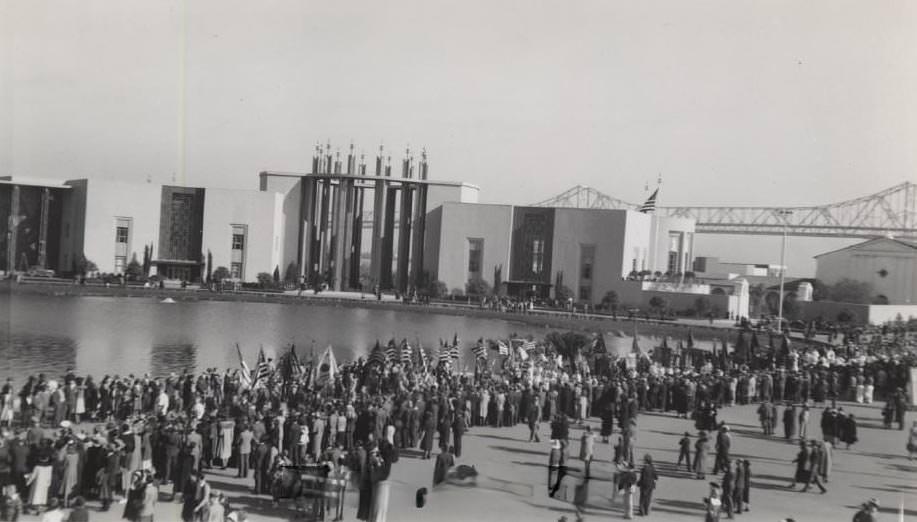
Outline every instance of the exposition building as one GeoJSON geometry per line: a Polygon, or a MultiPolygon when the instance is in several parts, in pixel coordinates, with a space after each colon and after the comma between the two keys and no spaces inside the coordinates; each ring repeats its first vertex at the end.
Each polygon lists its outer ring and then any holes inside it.
{"type": "Polygon", "coordinates": [[[722,314],[747,315],[747,282],[740,279],[724,291],[683,279],[694,263],[694,221],[629,210],[550,208],[477,203],[479,188],[465,182],[431,180],[426,153],[415,159],[409,150],[396,172],[381,147],[370,172],[362,155],[331,153],[331,146],[315,148],[311,173],[260,172],[258,191],[130,183],[98,179],[46,180],[0,177],[0,216],[8,225],[0,240],[0,270],[5,272],[50,269],[63,276],[77,272],[80,261],[89,258],[102,273],[122,274],[132,259],[149,258],[150,272],[166,279],[201,283],[217,267],[226,267],[233,280],[254,283],[260,273],[277,273],[336,290],[381,288],[405,293],[440,281],[451,291],[463,294],[469,281],[483,280],[502,296],[555,298],[560,288],[570,289],[577,303],[598,304],[609,291],[617,292],[621,304],[645,306],[653,296],[664,296],[671,309],[688,309],[702,295],[722,314]]]}

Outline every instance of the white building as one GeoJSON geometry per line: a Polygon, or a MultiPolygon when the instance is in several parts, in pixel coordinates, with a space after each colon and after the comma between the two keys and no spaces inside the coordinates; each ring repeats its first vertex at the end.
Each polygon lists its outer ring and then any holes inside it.
{"type": "Polygon", "coordinates": [[[917,244],[889,238],[877,238],[816,256],[816,278],[829,286],[843,279],[847,279],[870,284],[873,290],[875,302],[882,304],[917,304],[917,244]]]}

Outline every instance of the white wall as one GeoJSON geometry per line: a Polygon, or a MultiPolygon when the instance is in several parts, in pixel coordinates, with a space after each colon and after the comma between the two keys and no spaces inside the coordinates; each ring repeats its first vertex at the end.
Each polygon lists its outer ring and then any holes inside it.
{"type": "Polygon", "coordinates": [[[273,273],[275,267],[279,267],[282,278],[286,267],[282,263],[284,246],[282,240],[282,231],[284,204],[283,193],[221,189],[206,189],[203,222],[202,247],[205,254],[209,251],[212,256],[213,269],[220,266],[230,267],[231,257],[232,225],[247,225],[247,231],[243,265],[243,279],[247,282],[256,281],[258,272],[273,273]]]}
{"type": "Polygon", "coordinates": [[[816,278],[829,285],[845,278],[868,283],[873,287],[874,295],[885,295],[891,304],[917,304],[917,250],[893,241],[883,240],[876,240],[868,243],[816,257],[816,278]],[[881,271],[886,273],[885,278],[880,275],[881,271]]]}
{"type": "Polygon", "coordinates": [[[624,242],[622,251],[623,255],[623,262],[620,277],[626,277],[632,270],[632,260],[636,259],[638,272],[644,269],[656,271],[652,258],[654,252],[651,245],[653,230],[652,215],[628,210],[626,214],[626,220],[624,242]]]}
{"type": "Polygon", "coordinates": [[[552,284],[557,272],[563,271],[563,284],[573,290],[576,301],[580,300],[579,290],[581,274],[581,245],[595,245],[595,256],[591,289],[593,303],[600,302],[603,297],[621,277],[625,257],[629,266],[630,258],[622,248],[625,241],[627,219],[626,210],[606,210],[557,208],[555,212],[552,252],[552,284]]]}
{"type": "Polygon", "coordinates": [[[74,186],[73,200],[65,207],[63,233],[69,228],[69,237],[63,239],[61,265],[69,269],[73,258],[82,252],[88,259],[96,263],[100,272],[114,273],[116,218],[132,218],[129,239],[129,252],[136,253],[138,261],[142,262],[144,245],[153,243],[155,258],[159,240],[161,185],[147,184],[134,184],[103,180],[75,180],[67,183],[74,186]],[[70,257],[65,262],[64,257],[70,257]],[[81,197],[84,192],[85,200],[81,197]]]}
{"type": "Polygon", "coordinates": [[[503,265],[502,277],[505,282],[510,274],[509,256],[511,241],[513,207],[508,205],[445,203],[442,207],[437,278],[445,283],[450,291],[457,289],[464,290],[468,277],[468,238],[480,238],[484,240],[481,273],[484,280],[493,285],[494,266],[503,265]]]}

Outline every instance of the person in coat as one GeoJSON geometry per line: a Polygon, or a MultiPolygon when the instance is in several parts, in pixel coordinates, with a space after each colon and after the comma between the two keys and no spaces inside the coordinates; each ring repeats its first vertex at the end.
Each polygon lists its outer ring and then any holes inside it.
{"type": "Polygon", "coordinates": [[[846,449],[850,449],[850,446],[854,444],[858,441],[858,435],[857,430],[858,426],[854,415],[851,413],[846,416],[843,420],[841,441],[846,444],[846,449]]]}
{"type": "Polygon", "coordinates": [[[639,503],[640,507],[640,514],[643,516],[649,516],[651,511],[652,495],[658,479],[658,475],[655,469],[651,455],[646,454],[644,458],[644,466],[641,472],[638,482],[640,493],[639,503]]]}
{"type": "Polygon", "coordinates": [[[784,434],[785,439],[789,440],[794,437],[796,430],[796,426],[797,414],[794,406],[787,403],[783,414],[784,434]]]}
{"type": "Polygon", "coordinates": [[[683,460],[685,461],[686,468],[689,473],[693,470],[691,463],[691,456],[690,452],[691,448],[691,441],[689,432],[685,432],[684,435],[679,442],[680,451],[676,466],[680,466],[683,460]]]}
{"type": "Polygon", "coordinates": [[[449,470],[455,463],[455,459],[453,453],[453,449],[451,447],[437,455],[434,466],[433,485],[434,488],[445,480],[449,470]]]}
{"type": "Polygon", "coordinates": [[[728,518],[733,518],[734,510],[734,506],[733,502],[734,498],[734,487],[735,485],[734,478],[731,467],[727,464],[724,469],[724,473],[721,484],[722,494],[723,509],[726,513],[728,518]]]}
{"type": "Polygon", "coordinates": [[[581,438],[580,452],[579,457],[584,463],[584,477],[588,479],[590,476],[590,470],[594,455],[594,451],[595,435],[590,426],[586,426],[586,427],[581,438]]]}
{"type": "MultiPolygon", "coordinates": [[[[729,467],[731,444],[731,437],[729,433],[729,426],[723,425],[718,432],[716,442],[715,444],[716,454],[713,472],[714,475],[718,473],[721,469],[725,469],[729,467]]],[[[725,488],[724,491],[724,502],[728,502],[725,496],[725,488]]]]}
{"type": "Polygon", "coordinates": [[[742,499],[744,511],[750,511],[750,494],[751,478],[750,461],[746,459],[742,461],[743,469],[742,499]]]}
{"type": "Polygon", "coordinates": [[[796,467],[792,484],[788,486],[791,490],[796,487],[797,483],[808,484],[809,478],[807,474],[807,469],[809,458],[809,450],[805,440],[799,442],[799,451],[796,457],[792,462],[796,464],[796,467]]]}
{"type": "Polygon", "coordinates": [[[435,430],[436,426],[435,421],[435,415],[431,409],[427,409],[423,415],[423,434],[421,442],[421,448],[423,452],[423,459],[430,459],[432,450],[435,430]]]}
{"type": "Polygon", "coordinates": [[[734,461],[735,470],[734,475],[734,478],[733,498],[732,505],[736,514],[742,513],[744,504],[743,500],[746,482],[745,475],[745,470],[742,460],[738,459],[734,461]]]}
{"type": "Polygon", "coordinates": [[[696,479],[705,479],[707,455],[709,452],[709,442],[705,431],[700,431],[699,434],[698,439],[695,443],[695,449],[694,470],[696,475],[696,479]]]}
{"type": "Polygon", "coordinates": [[[458,410],[452,423],[453,445],[455,458],[461,458],[462,450],[462,439],[467,428],[465,416],[461,410],[458,410]]]}

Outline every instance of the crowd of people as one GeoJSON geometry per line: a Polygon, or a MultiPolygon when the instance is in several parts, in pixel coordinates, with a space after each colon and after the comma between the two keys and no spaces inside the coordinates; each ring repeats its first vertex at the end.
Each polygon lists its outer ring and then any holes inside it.
{"type": "Polygon", "coordinates": [[[687,364],[672,357],[637,353],[619,357],[584,347],[582,357],[565,361],[555,348],[526,340],[511,342],[501,368],[486,364],[488,353],[473,349],[475,372],[458,371],[457,346],[445,347],[434,366],[425,354],[395,357],[378,346],[365,358],[323,374],[300,363],[292,350],[277,361],[260,362],[253,373],[244,368],[153,376],[77,376],[72,370],[60,377],[33,375],[17,388],[9,378],[0,392],[0,519],[13,520],[20,511],[55,513],[62,507],[78,512],[88,499],[106,510],[119,505],[128,520],[150,520],[162,495],[181,504],[182,520],[215,522],[245,517],[231,499],[211,488],[207,470],[231,468],[251,485],[253,494],[269,496],[276,502],[292,497],[302,509],[318,509],[339,520],[348,484],[358,495],[357,519],[385,522],[393,467],[406,451],[433,460],[435,444],[434,483],[442,483],[463,455],[463,436],[471,427],[527,425],[530,441],[541,441],[541,423],[550,423],[549,495],[556,496],[569,482],[570,425],[596,416],[601,422],[598,434],[587,428],[579,445],[587,481],[596,438],[608,443],[616,432],[614,497],[623,494],[625,518],[633,516],[633,494],[639,489],[639,513],[650,514],[657,475],[651,454],[639,459],[636,446],[638,414],[651,410],[694,419],[699,435],[681,437],[679,462],[696,480],[723,473],[707,500],[708,515],[717,520],[721,511],[731,517],[750,508],[751,461],[733,457],[730,427],[716,418],[718,408],[757,404],[764,435],[774,437],[782,404],[785,439],[800,441],[793,484],[824,488],[830,473],[833,448],[856,443],[856,420],[837,406],[838,399],[885,400],[902,430],[907,406],[903,392],[910,360],[855,353],[842,362],[830,346],[813,346],[774,355],[763,365],[710,355],[687,364]],[[821,441],[809,429],[810,407],[821,408],[821,441]],[[712,471],[707,457],[713,447],[712,471]]]}

